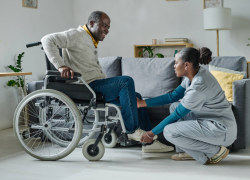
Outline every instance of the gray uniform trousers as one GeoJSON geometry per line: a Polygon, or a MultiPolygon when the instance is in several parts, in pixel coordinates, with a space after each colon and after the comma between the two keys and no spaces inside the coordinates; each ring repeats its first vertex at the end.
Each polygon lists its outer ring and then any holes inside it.
{"type": "MultiPolygon", "coordinates": [[[[176,146],[176,153],[185,152],[194,158],[194,159],[203,164],[210,158],[219,152],[221,146],[227,146],[231,145],[232,141],[225,141],[226,137],[226,128],[222,125],[213,122],[208,120],[197,120],[193,119],[192,115],[193,114],[189,113],[178,121],[174,123],[167,125],[164,129],[163,133],[165,138],[170,142],[176,146]],[[220,131],[215,131],[216,128],[220,131]]],[[[170,107],[170,113],[172,113],[181,102],[174,102],[170,107]]]]}

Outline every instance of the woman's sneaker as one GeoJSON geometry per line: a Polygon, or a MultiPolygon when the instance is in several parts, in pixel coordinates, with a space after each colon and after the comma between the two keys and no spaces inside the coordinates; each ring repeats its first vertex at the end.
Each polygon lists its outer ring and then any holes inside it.
{"type": "Polygon", "coordinates": [[[195,160],[193,157],[186,153],[177,153],[179,154],[175,154],[170,157],[174,160],[180,161],[189,160],[195,160]]]}
{"type": "Polygon", "coordinates": [[[174,147],[165,145],[166,144],[163,144],[160,142],[156,140],[152,143],[154,144],[143,146],[142,147],[142,151],[145,153],[152,153],[165,152],[169,152],[174,150],[174,147]]]}
{"type": "Polygon", "coordinates": [[[205,163],[209,164],[215,164],[219,162],[226,157],[229,153],[229,151],[226,147],[222,146],[221,147],[221,148],[219,152],[220,153],[218,153],[211,158],[205,163]]]}
{"type": "MultiPolygon", "coordinates": [[[[142,136],[144,136],[142,135],[146,133],[147,132],[139,128],[134,132],[134,133],[130,134],[128,134],[128,139],[131,139],[136,141],[140,141],[142,136]]],[[[154,140],[158,138],[156,134],[154,137],[154,140]]]]}

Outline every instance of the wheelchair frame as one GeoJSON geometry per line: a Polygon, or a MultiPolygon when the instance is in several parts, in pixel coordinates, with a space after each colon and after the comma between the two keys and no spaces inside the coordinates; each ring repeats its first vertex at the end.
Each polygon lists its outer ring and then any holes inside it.
{"type": "MultiPolygon", "coordinates": [[[[130,145],[136,143],[132,140],[128,140],[128,138],[120,109],[117,105],[109,103],[104,103],[104,107],[97,107],[96,103],[97,95],[87,83],[81,78],[79,73],[75,73],[74,78],[77,78],[82,84],[86,86],[93,96],[88,106],[77,106],[75,102],[70,98],[66,95],[59,91],[54,90],[46,91],[49,77],[55,76],[60,77],[60,72],[56,71],[47,70],[46,75],[44,81],[44,90],[35,91],[35,93],[31,93],[28,98],[22,100],[18,106],[15,112],[14,119],[14,128],[16,136],[20,143],[20,144],[25,151],[32,156],[41,160],[57,160],[69,155],[78,144],[81,138],[79,134],[81,132],[75,132],[74,124],[72,128],[64,127],[58,127],[66,131],[78,134],[77,139],[73,138],[76,142],[70,144],[66,153],[61,156],[56,153],[50,157],[44,156],[46,157],[40,156],[32,152],[32,149],[26,149],[30,147],[25,145],[25,140],[31,136],[30,130],[24,131],[20,134],[19,123],[19,118],[21,118],[22,109],[28,105],[28,100],[32,101],[33,96],[37,98],[40,94],[46,92],[55,96],[56,97],[64,98],[65,102],[67,102],[76,114],[77,119],[74,121],[84,121],[89,109],[97,112],[104,111],[105,113],[104,122],[99,122],[99,114],[95,119],[92,125],[102,126],[92,129],[83,129],[83,124],[79,122],[82,130],[81,134],[84,133],[90,133],[101,132],[96,140],[90,139],[91,137],[86,139],[82,148],[83,155],[89,160],[97,160],[101,159],[104,153],[105,149],[103,149],[102,139],[104,135],[110,136],[114,131],[114,127],[110,128],[107,133],[108,125],[114,123],[117,125],[119,121],[123,132],[121,134],[117,139],[117,143],[118,142],[122,145],[130,145]],[[116,116],[109,116],[108,114],[110,106],[111,107],[115,108],[116,112],[117,112],[116,116]],[[83,119],[79,118],[80,110],[84,110],[84,115],[83,119]]],[[[30,125],[29,119],[25,118],[27,115],[27,109],[25,109],[23,116],[24,121],[20,123],[24,123],[24,126],[30,126],[29,128],[40,130],[41,132],[45,133],[45,140],[50,141],[54,142],[51,138],[54,135],[49,135],[50,139],[47,136],[50,131],[56,131],[57,128],[48,130],[51,126],[49,123],[39,122],[43,125],[38,126],[30,125]]],[[[26,47],[30,47],[42,44],[39,42],[26,45],[26,47]]],[[[41,118],[47,118],[45,110],[42,114],[44,116],[38,117],[41,118]]],[[[35,106],[42,106],[38,102],[35,106]]],[[[46,98],[44,99],[45,103],[46,105],[46,98]]],[[[41,108],[43,107],[39,107],[39,113],[41,108]]],[[[111,137],[117,137],[116,135],[111,137]]],[[[40,95],[45,97],[48,96],[40,95]]],[[[30,143],[32,140],[32,136],[31,138],[30,143]]],[[[37,140],[36,141],[32,144],[35,144],[37,140]]],[[[36,135],[31,135],[34,137],[36,135]]]]}

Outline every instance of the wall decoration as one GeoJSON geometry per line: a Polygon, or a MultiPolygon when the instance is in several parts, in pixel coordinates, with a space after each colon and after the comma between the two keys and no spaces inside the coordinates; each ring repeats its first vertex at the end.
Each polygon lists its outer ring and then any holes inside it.
{"type": "Polygon", "coordinates": [[[223,0],[203,0],[203,7],[204,9],[209,8],[223,7],[223,0]]]}
{"type": "Polygon", "coordinates": [[[22,3],[23,7],[33,8],[37,8],[37,4],[38,2],[37,1],[39,0],[22,0],[22,3]]]}

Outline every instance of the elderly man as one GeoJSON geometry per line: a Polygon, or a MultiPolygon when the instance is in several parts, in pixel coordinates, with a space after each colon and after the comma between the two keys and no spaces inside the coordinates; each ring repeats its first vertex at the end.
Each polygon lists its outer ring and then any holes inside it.
{"type": "MultiPolygon", "coordinates": [[[[96,93],[101,93],[103,96],[106,103],[118,99],[122,108],[121,112],[123,117],[125,126],[128,134],[129,139],[140,141],[140,139],[145,132],[152,129],[149,117],[145,108],[138,111],[137,106],[136,97],[141,99],[141,95],[135,92],[135,88],[133,78],[126,76],[122,76],[109,78],[105,78],[106,76],[103,72],[98,60],[98,50],[97,48],[99,41],[103,41],[109,32],[110,24],[110,18],[106,13],[99,11],[95,11],[89,16],[87,24],[83,26],[79,26],[78,28],[47,35],[41,39],[44,50],[52,64],[58,69],[62,77],[66,78],[73,77],[75,71],[82,74],[82,77],[96,93]],[[59,54],[58,48],[63,48],[63,53],[64,61],[59,54]]],[[[155,142],[151,145],[142,148],[144,152],[165,152],[172,151],[173,147],[162,144],[158,141],[153,141],[155,142]]]]}

